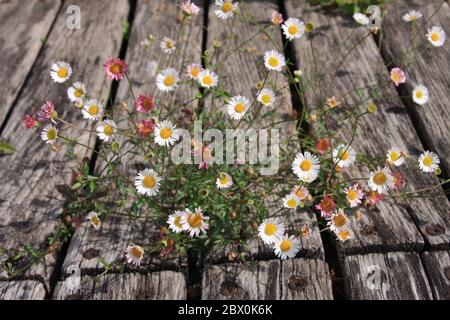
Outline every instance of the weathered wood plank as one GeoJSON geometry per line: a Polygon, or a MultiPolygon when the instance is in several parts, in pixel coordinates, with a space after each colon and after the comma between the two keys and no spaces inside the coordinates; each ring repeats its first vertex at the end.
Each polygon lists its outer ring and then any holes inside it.
{"type": "Polygon", "coordinates": [[[372,254],[348,256],[344,258],[343,268],[343,272],[347,295],[349,299],[356,300],[428,300],[433,298],[426,274],[418,254],[414,253],[395,252],[391,252],[386,254],[372,254]]]}
{"type": "Polygon", "coordinates": [[[0,35],[0,55],[1,59],[0,68],[0,102],[0,125],[2,124],[25,81],[33,65],[36,60],[50,30],[61,4],[60,0],[33,0],[29,1],[0,1],[0,28],[2,32],[0,35]]]}
{"type": "Polygon", "coordinates": [[[203,287],[202,299],[213,300],[278,300],[282,299],[297,300],[315,300],[332,299],[331,281],[327,264],[323,260],[298,259],[286,260],[288,261],[273,260],[267,261],[251,262],[244,264],[227,264],[210,266],[203,273],[202,287],[203,287]]]}
{"type": "MultiPolygon", "coordinates": [[[[387,8],[389,13],[384,21],[384,42],[382,48],[387,61],[406,70],[407,78],[406,84],[400,88],[401,95],[406,97],[405,102],[409,111],[412,115],[421,136],[430,147],[434,151],[440,156],[442,168],[449,176],[450,172],[450,161],[448,157],[450,153],[450,145],[447,140],[450,133],[450,111],[448,107],[450,100],[448,93],[450,89],[450,82],[448,81],[450,65],[450,47],[448,39],[450,32],[450,7],[447,3],[443,3],[441,8],[425,27],[424,23],[439,7],[442,0],[422,1],[415,0],[409,1],[400,0],[391,2],[387,8]],[[418,49],[414,55],[412,65],[407,68],[404,54],[412,38],[412,24],[401,21],[401,15],[413,9],[420,11],[424,17],[417,21],[416,30],[419,34],[416,43],[428,42],[425,38],[427,30],[433,26],[441,26],[447,34],[447,41],[442,47],[436,48],[431,46],[418,49]],[[425,106],[417,106],[410,98],[414,87],[420,84],[424,85],[429,89],[430,99],[425,106]]],[[[406,57],[411,58],[410,54],[406,57]]]]}
{"type": "Polygon", "coordinates": [[[187,298],[186,289],[186,280],[182,273],[170,271],[159,272],[146,274],[112,274],[95,277],[86,276],[82,277],[79,289],[74,289],[70,283],[70,278],[58,283],[55,290],[53,300],[183,300],[187,298]]]}
{"type": "Polygon", "coordinates": [[[43,284],[37,281],[16,281],[6,282],[0,281],[0,300],[44,300],[46,293],[45,289],[43,284]]]}
{"type": "MultiPolygon", "coordinates": [[[[407,189],[413,190],[437,184],[437,178],[420,172],[416,158],[422,148],[421,144],[393,84],[389,84],[381,89],[380,98],[372,98],[365,88],[379,83],[378,78],[389,79],[388,74],[372,36],[367,35],[369,31],[363,27],[359,27],[350,17],[344,17],[335,12],[324,11],[304,3],[300,5],[293,1],[286,1],[286,6],[289,16],[296,16],[313,23],[316,28],[312,35],[312,43],[318,68],[320,74],[328,70],[322,87],[324,98],[335,96],[344,102],[336,113],[336,118],[342,117],[345,112],[353,111],[357,108],[364,113],[368,104],[374,102],[378,107],[378,113],[362,116],[352,147],[359,153],[383,158],[389,148],[396,146],[411,153],[405,164],[400,170],[405,178],[407,189]],[[368,36],[360,45],[355,47],[337,71],[337,79],[332,87],[334,71],[339,65],[341,60],[363,36],[368,36]],[[356,94],[345,95],[359,88],[364,94],[364,98],[358,98],[356,94]]],[[[425,240],[434,248],[448,248],[450,233],[448,215],[450,208],[448,201],[444,195],[433,198],[413,198],[403,202],[384,201],[375,208],[362,210],[364,219],[358,221],[352,216],[352,228],[355,234],[355,239],[345,242],[341,247],[346,253],[357,253],[392,250],[403,250],[407,251],[422,248],[425,240]]],[[[307,78],[311,79],[316,76],[314,59],[308,38],[294,42],[297,59],[307,78]]],[[[330,124],[344,141],[349,142],[351,137],[350,122],[339,123],[329,117],[330,124]]],[[[313,110],[323,103],[310,89],[306,94],[308,109],[313,110]]],[[[369,170],[364,168],[351,170],[351,178],[368,177],[369,170]]]]}
{"type": "MultiPolygon", "coordinates": [[[[138,1],[126,55],[126,60],[130,66],[128,72],[135,94],[157,95],[155,77],[149,77],[146,66],[152,59],[158,62],[160,71],[170,66],[178,70],[189,63],[201,63],[203,21],[201,13],[184,25],[182,33],[178,42],[180,52],[175,59],[171,55],[163,54],[159,46],[162,38],[166,36],[175,39],[177,35],[176,19],[181,12],[176,1],[138,1]],[[142,45],[143,40],[148,39],[149,33],[159,38],[155,41],[150,41],[146,46],[142,45]]],[[[63,266],[64,274],[70,266],[75,265],[79,266],[83,272],[94,274],[102,271],[104,267],[99,260],[103,258],[109,263],[118,263],[123,261],[125,248],[131,244],[137,244],[142,246],[151,245],[158,241],[160,235],[161,221],[156,221],[149,212],[143,212],[142,218],[136,220],[129,217],[130,212],[126,210],[119,212],[114,203],[118,193],[114,190],[109,190],[109,195],[106,200],[110,202],[111,214],[104,222],[100,231],[96,231],[91,227],[89,222],[85,222],[74,234],[63,266]]],[[[157,253],[150,255],[146,255],[141,271],[157,270],[167,268],[179,268],[186,265],[186,258],[185,253],[179,256],[175,254],[162,258],[157,253]]],[[[193,99],[197,91],[191,88],[181,87],[175,93],[163,95],[162,99],[165,104],[181,103],[193,99]]],[[[121,162],[125,164],[121,170],[134,177],[138,171],[144,167],[142,157],[133,152],[123,157],[121,162]]],[[[133,109],[134,104],[128,82],[124,80],[120,83],[116,99],[117,103],[124,101],[133,109]]],[[[182,117],[177,111],[169,116],[176,124],[180,123],[176,117],[182,117]]],[[[99,159],[96,165],[96,172],[100,171],[106,163],[99,159]]],[[[196,107],[196,100],[183,106],[191,111],[196,107]]],[[[121,152],[125,153],[132,146],[125,146],[121,152]]],[[[195,2],[203,9],[202,2],[195,2]]],[[[123,126],[127,124],[122,121],[123,126]]]]}
{"type": "Polygon", "coordinates": [[[424,267],[425,268],[434,298],[440,300],[450,300],[450,253],[447,251],[437,251],[433,252],[425,252],[421,255],[424,267]]]}
{"type": "MultiPolygon", "coordinates": [[[[86,84],[89,96],[107,100],[111,83],[106,79],[101,66],[108,56],[118,56],[123,35],[121,24],[126,21],[129,10],[128,0],[119,0],[112,7],[109,1],[94,1],[81,0],[70,2],[81,7],[83,18],[80,30],[69,30],[66,26],[67,17],[65,4],[60,12],[42,53],[37,61],[19,98],[11,118],[1,136],[10,142],[18,151],[12,155],[5,156],[0,159],[0,230],[0,246],[7,249],[20,248],[27,244],[39,249],[46,250],[47,244],[46,238],[58,229],[65,202],[65,196],[57,190],[71,183],[73,171],[85,153],[84,149],[75,148],[74,153],[78,159],[69,158],[68,148],[63,146],[57,151],[53,151],[41,141],[38,132],[23,129],[21,121],[25,113],[34,113],[46,100],[53,100],[61,117],[79,127],[86,128],[88,122],[83,120],[80,112],[71,106],[67,99],[66,86],[53,83],[49,75],[51,64],[60,59],[71,63],[74,73],[69,83],[81,80],[86,84]]],[[[53,270],[55,252],[51,252],[42,263],[32,267],[24,276],[37,277],[48,280],[53,270]]],[[[95,140],[87,134],[81,134],[73,130],[67,130],[65,135],[79,138],[80,142],[94,146],[95,140]]],[[[1,269],[0,274],[1,278],[8,278],[7,270],[1,269]]]]}

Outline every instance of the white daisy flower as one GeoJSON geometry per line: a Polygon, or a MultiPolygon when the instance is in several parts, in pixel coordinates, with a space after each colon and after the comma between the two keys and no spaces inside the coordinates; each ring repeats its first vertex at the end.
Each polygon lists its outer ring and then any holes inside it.
{"type": "Polygon", "coordinates": [[[294,162],[293,163],[293,170],[300,180],[308,183],[312,182],[317,179],[319,173],[320,167],[320,163],[319,158],[315,155],[308,152],[303,153],[298,153],[294,162]]]}
{"type": "Polygon", "coordinates": [[[281,72],[282,70],[286,65],[286,61],[284,56],[278,52],[274,50],[271,50],[266,52],[264,56],[264,60],[265,66],[268,70],[273,71],[281,72]]]}
{"type": "Polygon", "coordinates": [[[344,211],[339,209],[334,213],[332,215],[327,223],[331,231],[336,231],[343,228],[347,226],[349,222],[349,220],[345,214],[344,211]]]}
{"type": "Polygon", "coordinates": [[[429,100],[429,93],[428,89],[424,86],[422,85],[417,85],[413,91],[413,100],[416,104],[421,105],[422,105],[426,104],[429,100]]]}
{"type": "Polygon", "coordinates": [[[364,194],[360,186],[356,184],[356,185],[351,186],[348,188],[344,189],[345,194],[350,207],[350,208],[354,208],[361,204],[362,201],[361,201],[364,196],[364,194]]]}
{"type": "Polygon", "coordinates": [[[285,230],[284,224],[280,222],[281,221],[277,218],[268,218],[263,221],[263,222],[258,228],[259,235],[263,242],[269,245],[275,244],[284,234],[285,230]]]}
{"type": "Polygon", "coordinates": [[[216,10],[215,11],[216,16],[220,18],[221,19],[227,19],[234,16],[234,12],[238,7],[238,3],[233,3],[232,0],[216,0],[214,4],[220,8],[216,10]]]}
{"type": "Polygon", "coordinates": [[[232,119],[236,120],[240,120],[247,112],[250,106],[250,102],[248,98],[241,96],[236,96],[232,98],[231,99],[227,105],[227,109],[228,113],[232,119]]]}
{"type": "Polygon", "coordinates": [[[352,147],[351,146],[343,145],[342,144],[333,150],[333,159],[335,163],[336,163],[338,167],[343,168],[349,167],[355,162],[356,158],[356,153],[352,147]]]}
{"type": "Polygon", "coordinates": [[[117,131],[117,127],[116,123],[112,120],[104,120],[96,128],[98,133],[97,134],[100,139],[105,142],[108,142],[114,139],[114,135],[117,131]]]}
{"type": "Polygon", "coordinates": [[[42,131],[40,135],[42,140],[47,144],[53,144],[57,141],[58,137],[58,129],[54,126],[52,124],[48,124],[42,131]]]}
{"type": "Polygon", "coordinates": [[[353,232],[350,228],[344,227],[345,228],[340,228],[334,231],[337,237],[340,241],[344,242],[353,238],[354,236],[353,232]]]}
{"type": "Polygon", "coordinates": [[[305,31],[305,26],[304,22],[297,18],[289,18],[289,19],[285,21],[281,27],[285,36],[288,40],[292,40],[301,38],[304,35],[305,31]]]}
{"type": "Polygon", "coordinates": [[[393,147],[389,149],[387,155],[387,162],[393,165],[398,167],[405,163],[405,158],[404,153],[402,150],[397,147],[393,147]]]}
{"type": "Polygon", "coordinates": [[[204,215],[201,208],[197,208],[193,213],[188,209],[186,209],[186,213],[182,220],[183,228],[184,231],[188,231],[191,238],[194,237],[198,237],[202,233],[206,233],[209,227],[206,221],[210,218],[204,215]]]}
{"type": "Polygon", "coordinates": [[[184,211],[175,211],[175,213],[169,216],[167,222],[169,225],[169,229],[176,233],[181,233],[183,230],[183,221],[186,214],[184,211]]]}
{"type": "Polygon", "coordinates": [[[389,170],[386,166],[385,168],[381,169],[379,167],[376,171],[372,172],[371,171],[370,177],[368,183],[369,186],[372,191],[376,191],[380,194],[385,194],[391,189],[392,189],[394,183],[394,179],[389,170]]]}
{"type": "Polygon", "coordinates": [[[295,258],[295,257],[300,250],[300,241],[294,236],[283,235],[275,244],[274,247],[275,254],[282,260],[285,260],[289,258],[295,258]]]}
{"type": "Polygon", "coordinates": [[[97,121],[102,119],[103,115],[103,107],[99,100],[93,99],[90,100],[86,101],[83,107],[82,112],[83,117],[88,120],[97,121]]]}
{"type": "Polygon", "coordinates": [[[412,10],[406,13],[402,16],[402,20],[406,22],[412,22],[417,20],[423,17],[422,13],[418,11],[414,10],[412,10]]]}
{"type": "Polygon", "coordinates": [[[427,37],[427,38],[431,44],[435,47],[440,47],[444,44],[446,39],[446,35],[444,31],[441,27],[437,26],[433,26],[432,28],[428,30],[427,37]]]}
{"type": "Polygon", "coordinates": [[[217,86],[218,82],[218,76],[212,71],[207,69],[203,69],[199,74],[197,79],[200,85],[205,88],[211,88],[217,86]]]}
{"type": "Polygon", "coordinates": [[[195,64],[195,63],[187,66],[186,70],[186,74],[190,80],[198,80],[200,74],[203,70],[202,66],[199,64],[195,64]]]}
{"type": "Polygon", "coordinates": [[[90,212],[87,217],[89,220],[92,226],[97,230],[99,230],[101,226],[101,221],[96,212],[90,212]]]}
{"type": "Polygon", "coordinates": [[[51,70],[51,77],[55,83],[63,83],[67,81],[71,76],[72,74],[72,70],[71,65],[67,63],[62,61],[60,61],[53,64],[51,70]]]}
{"type": "Polygon", "coordinates": [[[179,132],[176,128],[176,125],[172,124],[169,120],[165,120],[160,123],[158,123],[155,129],[154,133],[155,137],[154,141],[159,145],[168,147],[175,144],[175,142],[179,140],[180,136],[179,137],[179,132]]]}
{"type": "Polygon", "coordinates": [[[159,191],[161,178],[154,170],[150,169],[146,169],[138,173],[138,174],[135,178],[135,186],[139,195],[146,195],[152,197],[156,195],[159,191]]]}
{"type": "Polygon", "coordinates": [[[296,194],[293,193],[288,195],[283,199],[283,206],[286,208],[291,209],[295,209],[299,206],[300,202],[300,199],[298,198],[296,194]]]}
{"type": "Polygon", "coordinates": [[[428,151],[424,151],[426,152],[422,153],[418,160],[420,169],[424,172],[429,173],[434,172],[439,168],[440,160],[438,156],[438,155],[433,152],[428,151]]]}
{"type": "Polygon", "coordinates": [[[164,53],[170,54],[173,53],[176,49],[176,42],[170,38],[166,37],[164,37],[160,44],[160,48],[162,49],[164,53]]]}
{"type": "Polygon", "coordinates": [[[179,81],[179,77],[178,73],[175,69],[171,68],[168,68],[159,73],[156,78],[156,84],[159,90],[166,92],[174,91],[177,86],[179,81]]]}
{"type": "Polygon", "coordinates": [[[295,186],[292,191],[292,193],[296,195],[300,200],[300,201],[304,200],[308,198],[310,194],[309,190],[304,186],[295,186]]]}
{"type": "Polygon", "coordinates": [[[85,85],[81,82],[76,82],[70,87],[69,88],[67,92],[70,101],[75,103],[78,102],[82,101],[85,97],[87,92],[86,89],[85,85]]]}
{"type": "Polygon", "coordinates": [[[144,249],[141,247],[136,245],[132,245],[127,247],[126,252],[126,257],[127,263],[138,266],[141,264],[144,257],[144,249]]]}
{"type": "Polygon", "coordinates": [[[220,174],[216,181],[216,185],[218,189],[226,189],[230,188],[233,184],[232,176],[227,173],[220,173],[220,174]]]}
{"type": "Polygon", "coordinates": [[[273,105],[276,96],[274,91],[273,90],[268,88],[265,88],[261,90],[257,98],[258,101],[262,104],[267,107],[273,105]]]}
{"type": "Polygon", "coordinates": [[[355,13],[353,16],[353,18],[357,23],[362,25],[365,26],[369,24],[369,19],[365,14],[359,13],[355,13]]]}

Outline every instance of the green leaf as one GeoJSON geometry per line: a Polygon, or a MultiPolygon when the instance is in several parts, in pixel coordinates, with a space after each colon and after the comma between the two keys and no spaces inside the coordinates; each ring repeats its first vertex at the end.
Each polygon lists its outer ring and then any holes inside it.
{"type": "Polygon", "coordinates": [[[0,152],[8,154],[12,154],[13,153],[16,151],[14,147],[11,146],[11,145],[4,141],[0,141],[0,152]]]}

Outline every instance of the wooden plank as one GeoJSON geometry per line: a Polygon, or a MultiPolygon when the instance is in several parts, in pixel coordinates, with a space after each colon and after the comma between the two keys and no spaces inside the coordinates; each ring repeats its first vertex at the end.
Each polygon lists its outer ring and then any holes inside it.
{"type": "Polygon", "coordinates": [[[434,298],[440,300],[450,300],[450,252],[446,251],[437,251],[433,252],[425,252],[421,255],[424,267],[425,268],[434,298]]]}
{"type": "MultiPolygon", "coordinates": [[[[146,67],[148,62],[152,60],[158,61],[160,71],[170,66],[178,70],[189,63],[201,63],[203,21],[201,13],[185,24],[179,41],[180,51],[176,58],[161,53],[160,42],[165,36],[175,39],[177,30],[174,26],[177,17],[181,12],[176,1],[138,1],[134,20],[126,55],[126,60],[129,65],[128,72],[135,94],[157,95],[155,77],[149,77],[146,67]],[[149,34],[158,36],[158,40],[149,42],[147,46],[140,44],[148,38],[149,34]]],[[[160,234],[160,228],[167,225],[151,217],[151,213],[145,212],[141,219],[132,219],[126,209],[119,211],[114,204],[117,194],[114,189],[110,190],[106,202],[110,201],[111,214],[103,223],[100,231],[96,231],[91,227],[89,222],[85,222],[74,234],[65,260],[63,264],[63,271],[66,275],[68,267],[75,265],[80,267],[82,271],[92,274],[103,272],[104,267],[99,259],[103,258],[109,263],[114,263],[116,270],[123,261],[125,248],[131,244],[138,244],[144,246],[153,244],[158,241],[160,234]]],[[[173,254],[167,257],[161,258],[158,251],[151,255],[146,254],[146,258],[139,270],[143,271],[178,268],[186,266],[186,254],[179,255],[173,254]]],[[[142,158],[134,153],[130,153],[121,159],[125,165],[121,170],[134,177],[140,168],[145,167],[142,158]]],[[[194,98],[196,90],[182,87],[173,94],[163,96],[164,103],[171,104],[178,104],[194,98]]],[[[117,103],[124,101],[130,106],[134,106],[128,82],[124,80],[120,83],[116,99],[117,103]]],[[[96,172],[100,171],[106,163],[99,159],[96,165],[96,172]]],[[[169,116],[175,123],[179,124],[177,117],[180,113],[175,113],[169,116]]],[[[184,107],[193,110],[196,106],[196,100],[184,107]]],[[[202,2],[195,2],[203,9],[202,2]]],[[[120,152],[126,153],[127,147],[120,152]]]]}
{"type": "MultiPolygon", "coordinates": [[[[423,1],[414,0],[410,1],[399,0],[391,2],[387,8],[389,12],[384,21],[384,42],[382,48],[387,61],[406,70],[407,78],[407,83],[399,88],[402,96],[408,97],[405,101],[409,112],[413,115],[414,122],[419,129],[419,133],[431,150],[436,152],[440,157],[443,171],[450,176],[450,161],[447,157],[450,153],[450,145],[447,140],[450,133],[450,111],[448,107],[450,100],[448,93],[450,89],[450,83],[447,78],[450,67],[450,49],[448,38],[450,31],[450,5],[445,2],[435,16],[424,26],[425,21],[437,10],[442,2],[441,0],[423,1]],[[427,30],[433,26],[441,26],[447,34],[447,42],[441,47],[421,48],[414,53],[413,62],[409,68],[405,65],[406,61],[404,54],[412,38],[412,24],[401,21],[401,16],[406,12],[413,9],[419,11],[423,14],[423,18],[417,21],[417,30],[420,34],[417,40],[417,45],[428,41],[424,38],[427,30]],[[410,98],[414,87],[420,84],[424,85],[429,89],[430,99],[425,106],[417,106],[410,98]]],[[[411,58],[411,53],[406,57],[411,58]]]]}
{"type": "Polygon", "coordinates": [[[186,291],[186,283],[184,275],[180,273],[171,271],[163,271],[154,273],[142,274],[135,273],[131,274],[110,274],[97,277],[86,276],[82,277],[79,289],[74,290],[69,283],[70,279],[58,283],[55,290],[53,300],[185,300],[187,296],[186,291]]]}
{"type": "Polygon", "coordinates": [[[6,282],[0,281],[0,300],[44,300],[46,293],[45,289],[43,284],[37,281],[16,281],[6,282]]]}
{"type": "MultiPolygon", "coordinates": [[[[2,133],[2,137],[11,142],[18,151],[12,155],[5,156],[0,159],[0,231],[0,246],[7,249],[21,248],[26,244],[38,249],[47,250],[47,237],[58,229],[62,225],[60,220],[65,202],[65,196],[57,190],[63,190],[72,180],[73,171],[85,153],[84,149],[75,148],[74,153],[79,159],[69,157],[68,149],[63,145],[59,151],[53,151],[41,141],[38,132],[23,129],[21,121],[25,114],[36,112],[40,105],[48,100],[53,100],[61,117],[81,128],[85,128],[88,124],[82,117],[78,110],[70,106],[67,99],[66,86],[53,83],[49,75],[50,68],[53,62],[64,59],[72,65],[74,73],[70,81],[83,80],[88,89],[89,96],[107,100],[110,89],[111,82],[106,79],[102,69],[103,62],[110,56],[118,56],[123,35],[121,23],[126,21],[129,10],[128,0],[117,1],[113,7],[108,0],[96,1],[79,0],[69,3],[80,6],[83,16],[81,30],[69,30],[66,26],[67,17],[65,5],[58,16],[54,28],[47,41],[47,45],[37,61],[18,99],[13,115],[2,133]]],[[[55,261],[55,252],[50,252],[44,261],[32,267],[24,276],[48,280],[52,272],[55,261]]],[[[90,139],[89,134],[81,134],[77,131],[67,130],[66,135],[78,138],[80,142],[94,146],[95,139],[90,139]]],[[[2,267],[0,271],[1,279],[9,276],[2,267]]]]}
{"type": "Polygon", "coordinates": [[[391,252],[386,254],[372,254],[348,256],[344,258],[343,268],[343,272],[346,289],[347,297],[352,300],[429,300],[433,298],[426,274],[421,262],[419,255],[415,253],[395,252],[391,252]]]}
{"type": "Polygon", "coordinates": [[[203,290],[202,295],[202,299],[207,300],[281,300],[285,299],[292,300],[325,300],[332,299],[331,281],[327,264],[324,261],[315,259],[293,259],[284,261],[276,260],[253,262],[242,264],[226,264],[210,266],[204,270],[202,284],[203,290]]]}
{"type": "Polygon", "coordinates": [[[44,43],[59,10],[61,5],[61,0],[32,0],[27,2],[13,1],[0,1],[0,28],[2,32],[0,36],[0,55],[1,59],[0,66],[0,100],[0,126],[5,119],[26,79],[44,43]]]}
{"type": "MultiPolygon", "coordinates": [[[[420,153],[421,144],[393,84],[383,87],[380,94],[381,99],[373,99],[366,90],[358,90],[364,94],[364,98],[359,98],[354,94],[343,97],[346,93],[378,83],[379,78],[390,79],[372,36],[369,36],[351,52],[338,70],[334,88],[332,85],[334,72],[328,72],[323,85],[324,97],[336,96],[344,103],[336,112],[335,119],[342,117],[345,112],[353,111],[357,108],[364,113],[368,104],[374,102],[378,107],[378,113],[362,116],[352,147],[360,154],[384,158],[388,149],[395,146],[408,151],[410,155],[401,170],[408,190],[414,190],[438,184],[436,177],[422,173],[418,167],[416,156],[420,153]]],[[[359,253],[379,251],[413,250],[422,248],[425,241],[435,248],[444,248],[449,246],[450,233],[448,215],[450,207],[445,195],[432,198],[413,198],[403,202],[383,201],[375,208],[362,210],[364,218],[359,221],[352,217],[352,228],[355,234],[355,239],[346,242],[340,246],[347,253],[359,253]]],[[[327,13],[306,3],[299,5],[293,1],[286,1],[286,8],[289,16],[296,16],[313,23],[316,28],[312,35],[312,43],[319,72],[332,71],[338,67],[341,60],[358,41],[368,35],[368,30],[357,25],[351,18],[342,16],[333,12],[327,13]]],[[[316,73],[314,58],[311,52],[309,39],[294,41],[296,56],[305,75],[311,80],[316,73]]],[[[340,139],[349,142],[351,137],[350,122],[339,123],[329,116],[329,121],[340,139]]],[[[307,105],[312,110],[322,103],[310,89],[306,94],[307,105]]],[[[355,178],[368,177],[370,171],[364,167],[352,170],[350,176],[355,178]]]]}

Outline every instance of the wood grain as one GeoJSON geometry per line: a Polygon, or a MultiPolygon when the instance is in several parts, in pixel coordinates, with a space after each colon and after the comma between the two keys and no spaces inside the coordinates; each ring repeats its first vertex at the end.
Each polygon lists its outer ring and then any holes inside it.
{"type": "Polygon", "coordinates": [[[44,300],[46,293],[45,289],[42,283],[38,281],[16,281],[6,282],[0,281],[0,300],[44,300]]]}
{"type": "Polygon", "coordinates": [[[448,251],[436,251],[432,252],[424,252],[421,256],[424,267],[427,274],[431,289],[433,293],[434,298],[440,300],[450,300],[450,255],[448,251]]]}

